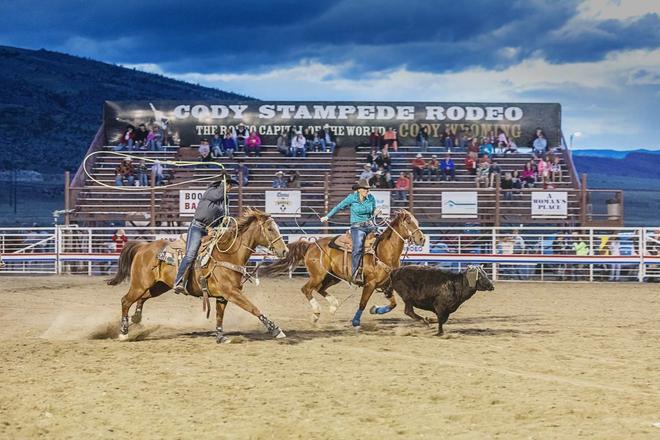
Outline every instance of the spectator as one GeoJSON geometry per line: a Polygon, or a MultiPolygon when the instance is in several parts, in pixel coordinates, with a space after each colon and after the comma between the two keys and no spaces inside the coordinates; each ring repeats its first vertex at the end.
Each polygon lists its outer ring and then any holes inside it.
{"type": "Polygon", "coordinates": [[[146,142],[146,146],[148,150],[155,151],[160,151],[162,148],[162,141],[163,143],[162,133],[159,129],[157,125],[153,125],[150,129],[147,135],[146,142]]]}
{"type": "Polygon", "coordinates": [[[470,141],[469,141],[467,133],[465,129],[463,129],[459,137],[457,137],[457,143],[456,147],[457,147],[462,150],[465,150],[469,144],[470,141]]]}
{"type": "Polygon", "coordinates": [[[389,171],[391,168],[391,158],[387,150],[383,150],[385,151],[379,151],[376,153],[376,157],[374,161],[374,162],[378,168],[382,168],[386,171],[389,171]]]}
{"type": "Polygon", "coordinates": [[[330,128],[329,124],[325,124],[322,130],[320,130],[318,134],[322,148],[327,152],[330,152],[334,154],[334,152],[336,145],[336,138],[334,134],[330,128]]]}
{"type": "Polygon", "coordinates": [[[426,166],[426,161],[422,158],[422,154],[418,153],[411,163],[412,167],[414,181],[422,181],[423,177],[426,166]]]}
{"type": "Polygon", "coordinates": [[[323,143],[321,139],[321,130],[318,130],[312,134],[312,147],[313,151],[317,152],[319,151],[323,151],[323,143]]]}
{"type": "Polygon", "coordinates": [[[479,154],[480,156],[487,155],[489,159],[491,159],[494,152],[494,148],[492,143],[489,141],[487,137],[483,137],[480,145],[479,154]]]}
{"type": "Polygon", "coordinates": [[[235,149],[237,149],[238,145],[238,141],[237,134],[235,127],[231,126],[229,127],[228,128],[228,132],[233,140],[236,147],[235,149]]]}
{"type": "Polygon", "coordinates": [[[395,189],[396,189],[395,193],[399,200],[406,202],[408,193],[410,189],[411,182],[404,172],[401,172],[398,178],[395,183],[395,189]]]}
{"type": "Polygon", "coordinates": [[[286,132],[281,134],[280,134],[277,139],[277,143],[276,145],[277,151],[281,154],[285,156],[289,156],[290,155],[290,151],[287,133],[286,132]]]}
{"type": "Polygon", "coordinates": [[[305,143],[305,139],[302,132],[298,131],[294,137],[291,142],[291,157],[306,157],[305,143]]]}
{"type": "Polygon", "coordinates": [[[233,159],[237,146],[235,138],[232,135],[230,131],[227,131],[222,141],[222,149],[224,153],[228,155],[229,159],[233,159]]]}
{"type": "Polygon", "coordinates": [[[445,128],[443,135],[443,144],[445,148],[446,148],[448,152],[454,147],[455,143],[455,136],[451,129],[447,128],[445,128]]]}
{"type": "Polygon", "coordinates": [[[508,138],[505,133],[501,128],[497,128],[497,146],[498,154],[503,154],[508,150],[509,146],[509,142],[508,138]]]}
{"type": "Polygon", "coordinates": [[[121,163],[115,170],[115,185],[118,186],[125,186],[123,185],[134,186],[134,174],[132,164],[130,159],[124,159],[121,163]]]}
{"type": "Polygon", "coordinates": [[[488,185],[489,177],[490,165],[490,161],[487,155],[483,155],[477,167],[476,180],[477,188],[485,187],[488,185]]]}
{"type": "Polygon", "coordinates": [[[436,181],[438,180],[440,165],[437,159],[437,155],[433,154],[430,160],[426,163],[425,172],[428,181],[432,180],[436,181]]]}
{"type": "Polygon", "coordinates": [[[546,153],[548,144],[544,134],[542,130],[538,129],[537,130],[536,138],[533,141],[533,153],[538,157],[540,157],[546,153]]]}
{"type": "Polygon", "coordinates": [[[374,174],[370,165],[366,163],[363,167],[363,170],[359,177],[359,180],[363,180],[370,181],[374,174]]]}
{"type": "Polygon", "coordinates": [[[223,156],[223,152],[222,143],[223,140],[219,133],[216,131],[211,141],[211,145],[212,157],[214,158],[218,158],[222,156],[223,156]]]}
{"type": "Polygon", "coordinates": [[[235,168],[235,181],[242,183],[243,186],[247,186],[249,182],[250,171],[248,167],[242,159],[238,159],[235,168]]]}
{"type": "Polygon", "coordinates": [[[426,126],[422,126],[422,127],[419,131],[416,138],[417,144],[417,146],[422,149],[421,150],[422,152],[426,152],[428,148],[429,144],[429,140],[428,129],[426,126]]]}
{"type": "Polygon", "coordinates": [[[522,181],[525,188],[532,188],[535,184],[536,178],[535,173],[532,162],[528,161],[525,166],[520,177],[522,181]]]}
{"type": "Polygon", "coordinates": [[[276,189],[286,189],[287,187],[288,179],[284,177],[284,172],[282,171],[277,171],[276,176],[272,184],[272,187],[276,189]]]}
{"type": "Polygon", "coordinates": [[[512,174],[512,186],[514,190],[512,195],[520,195],[520,190],[522,189],[523,185],[522,179],[520,178],[520,174],[518,170],[514,170],[512,174]]]}
{"type": "Polygon", "coordinates": [[[251,131],[246,141],[246,154],[249,156],[255,155],[257,156],[261,156],[261,139],[255,130],[251,130],[251,131]]]}
{"type": "Polygon", "coordinates": [[[375,188],[378,187],[383,171],[379,169],[380,170],[375,171],[373,175],[369,181],[368,182],[371,188],[375,188]]]}
{"type": "Polygon", "coordinates": [[[383,136],[383,145],[389,147],[387,148],[391,147],[394,151],[398,151],[397,131],[392,128],[393,127],[388,127],[386,131],[383,136]]]}
{"type": "Polygon", "coordinates": [[[377,154],[376,155],[376,150],[373,150],[367,155],[366,159],[366,163],[371,166],[372,170],[374,171],[379,168],[378,167],[375,162],[377,154]]]}
{"type": "Polygon", "coordinates": [[[545,185],[547,182],[549,177],[550,165],[546,160],[544,157],[540,157],[537,164],[537,176],[540,181],[545,185]]]}
{"type": "Polygon", "coordinates": [[[513,181],[511,172],[506,172],[504,175],[503,179],[501,181],[501,188],[504,194],[504,199],[507,200],[512,200],[513,190],[513,181]]]}
{"type": "Polygon", "coordinates": [[[133,130],[134,132],[134,126],[128,126],[124,132],[121,137],[118,145],[114,149],[114,151],[121,151],[125,149],[132,151],[133,149],[134,141],[133,139],[134,135],[133,130]]]}
{"type": "MultiPolygon", "coordinates": [[[[609,240],[608,244],[609,252],[610,256],[618,257],[621,255],[620,244],[619,238],[616,236],[612,236],[609,240]]],[[[609,281],[620,281],[621,263],[614,263],[610,265],[610,272],[609,281]]]]}
{"type": "Polygon", "coordinates": [[[241,122],[236,130],[236,148],[239,152],[243,146],[244,147],[245,147],[246,141],[249,134],[249,133],[244,123],[241,122]]]}
{"type": "Polygon", "coordinates": [[[199,146],[198,150],[200,159],[202,162],[206,162],[211,161],[212,158],[210,152],[211,154],[209,143],[207,139],[202,139],[199,146]]]}
{"type": "Polygon", "coordinates": [[[498,163],[497,160],[493,160],[492,164],[490,166],[488,174],[489,174],[489,187],[494,187],[495,178],[496,179],[501,179],[501,168],[498,163]]]}
{"type": "Polygon", "coordinates": [[[480,151],[480,147],[478,142],[476,138],[472,138],[468,144],[467,151],[469,153],[473,153],[476,155],[478,155],[480,151]]]}
{"type": "Polygon", "coordinates": [[[156,159],[153,164],[151,168],[151,174],[152,178],[155,183],[155,186],[159,186],[163,185],[164,179],[164,169],[161,163],[158,159],[156,159]]]}
{"type": "Polygon", "coordinates": [[[443,180],[450,181],[455,181],[455,165],[453,160],[451,157],[450,153],[447,153],[444,159],[440,163],[440,167],[442,175],[443,180]]]}
{"type": "Polygon", "coordinates": [[[134,131],[133,137],[134,145],[135,149],[145,150],[145,144],[148,133],[145,124],[139,124],[138,130],[134,131]]]}
{"type": "MultiPolygon", "coordinates": [[[[313,127],[309,127],[304,131],[305,143],[306,151],[316,151],[314,144],[315,140],[319,138],[315,133],[313,127]]],[[[318,144],[316,148],[320,148],[320,139],[319,139],[318,144]]]]}
{"type": "Polygon", "coordinates": [[[562,169],[559,156],[555,156],[551,165],[550,169],[552,182],[561,182],[562,180],[562,169]]]}
{"type": "Polygon", "coordinates": [[[383,142],[383,138],[379,131],[376,129],[372,129],[372,130],[369,137],[370,146],[372,150],[380,150],[382,147],[383,142]]]}
{"type": "MultiPolygon", "coordinates": [[[[577,232],[573,232],[573,241],[572,248],[576,256],[589,256],[589,246],[583,237],[579,236],[577,232]]],[[[577,264],[573,266],[574,270],[572,274],[573,281],[580,277],[578,276],[583,273],[586,268],[585,264],[577,264]]]]}
{"type": "Polygon", "coordinates": [[[145,160],[141,160],[137,166],[136,165],[135,170],[137,175],[139,186],[144,187],[149,186],[148,175],[148,169],[146,165],[145,160]]]}
{"type": "Polygon", "coordinates": [[[508,145],[507,149],[503,152],[506,154],[516,154],[517,152],[517,146],[516,142],[512,139],[510,139],[508,145]]]}
{"type": "Polygon", "coordinates": [[[291,169],[288,174],[287,179],[287,184],[288,188],[297,189],[301,188],[300,175],[295,169],[291,169]]]}
{"type": "Polygon", "coordinates": [[[477,173],[477,168],[476,153],[471,151],[469,152],[468,152],[464,160],[464,164],[466,169],[468,173],[472,175],[476,175],[477,173]]]}
{"type": "Polygon", "coordinates": [[[114,235],[110,238],[114,244],[114,252],[118,254],[122,252],[123,248],[128,241],[128,238],[125,233],[124,229],[118,229],[114,235]]]}

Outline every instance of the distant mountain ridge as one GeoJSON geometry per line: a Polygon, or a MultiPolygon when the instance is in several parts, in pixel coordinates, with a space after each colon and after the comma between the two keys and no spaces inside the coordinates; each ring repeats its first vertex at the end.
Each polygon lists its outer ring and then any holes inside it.
{"type": "Polygon", "coordinates": [[[102,121],[102,107],[105,100],[184,100],[192,99],[225,100],[243,100],[252,98],[167,78],[163,76],[69,55],[45,50],[31,50],[0,46],[0,147],[3,153],[0,157],[0,169],[22,169],[50,173],[61,172],[66,169],[75,171],[102,121]]]}
{"type": "Polygon", "coordinates": [[[656,150],[643,149],[629,150],[622,150],[600,149],[584,149],[580,150],[572,150],[573,156],[584,156],[599,157],[617,159],[621,159],[625,158],[629,154],[636,153],[653,154],[660,155],[660,149],[656,150]]]}

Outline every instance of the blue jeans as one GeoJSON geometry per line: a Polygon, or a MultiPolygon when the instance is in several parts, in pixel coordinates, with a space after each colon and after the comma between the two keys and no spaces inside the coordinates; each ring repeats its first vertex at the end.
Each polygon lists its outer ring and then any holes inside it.
{"type": "Polygon", "coordinates": [[[175,280],[175,286],[184,282],[183,278],[191,264],[195,261],[202,239],[206,234],[206,226],[200,222],[193,220],[190,225],[187,235],[186,248],[185,254],[179,266],[175,280]]]}
{"type": "MultiPolygon", "coordinates": [[[[115,177],[115,185],[118,186],[123,186],[123,180],[122,176],[119,176],[119,175],[115,177]]],[[[127,185],[129,186],[133,186],[134,182],[134,176],[128,176],[126,180],[127,180],[127,185]]]]}
{"type": "Polygon", "coordinates": [[[328,150],[333,153],[334,153],[335,147],[336,147],[336,143],[331,141],[326,141],[325,139],[321,139],[320,142],[323,150],[328,150]]]}
{"type": "Polygon", "coordinates": [[[427,152],[429,145],[429,144],[428,140],[424,139],[418,141],[418,145],[421,149],[422,152],[427,152]]]}
{"type": "Polygon", "coordinates": [[[303,148],[293,148],[292,146],[291,151],[291,157],[297,157],[299,156],[304,158],[305,156],[306,158],[306,150],[303,148]]]}
{"type": "Polygon", "coordinates": [[[351,226],[350,230],[352,243],[352,276],[355,277],[361,261],[363,255],[364,247],[365,240],[367,235],[375,230],[375,227],[371,226],[351,226]]]}
{"type": "Polygon", "coordinates": [[[149,186],[147,174],[145,173],[140,173],[139,172],[138,177],[140,184],[140,186],[144,187],[149,186]]]}

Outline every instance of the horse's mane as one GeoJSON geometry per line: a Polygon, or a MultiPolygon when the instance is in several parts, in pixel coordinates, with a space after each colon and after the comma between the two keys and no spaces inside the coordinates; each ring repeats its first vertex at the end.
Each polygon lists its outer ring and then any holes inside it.
{"type": "Polygon", "coordinates": [[[267,220],[270,216],[266,213],[260,210],[249,207],[244,209],[243,213],[240,217],[236,219],[236,222],[231,222],[229,227],[218,241],[218,246],[221,248],[231,245],[236,235],[241,236],[251,225],[255,221],[267,220]]]}

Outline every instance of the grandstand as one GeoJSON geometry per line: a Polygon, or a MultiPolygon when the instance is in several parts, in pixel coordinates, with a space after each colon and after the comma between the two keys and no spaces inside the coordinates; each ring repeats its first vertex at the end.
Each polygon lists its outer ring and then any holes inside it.
{"type": "MultiPolygon", "coordinates": [[[[456,164],[456,179],[452,181],[426,181],[413,183],[407,202],[391,197],[391,208],[408,208],[424,223],[432,226],[472,224],[482,226],[529,224],[572,226],[623,226],[622,191],[588,190],[585,177],[577,174],[568,148],[563,140],[561,128],[557,127],[555,150],[563,169],[562,180],[553,184],[553,189],[544,189],[541,184],[506,199],[497,183],[494,188],[477,188],[474,178],[462,167],[466,152],[455,148],[451,153],[456,164]],[[534,216],[532,212],[532,197],[537,193],[559,190],[565,193],[567,207],[565,215],[553,217],[534,216]],[[477,193],[478,210],[475,216],[443,216],[443,197],[465,191],[477,193]],[[607,211],[607,201],[619,201],[618,209],[607,211]]],[[[86,174],[82,164],[66,190],[67,221],[88,225],[101,225],[107,222],[137,222],[154,225],[179,224],[190,219],[179,212],[179,191],[183,189],[204,189],[204,184],[189,181],[215,173],[218,168],[210,165],[182,166],[165,166],[165,187],[147,187],[138,191],[120,191],[114,188],[114,171],[122,158],[112,153],[117,138],[115,118],[105,118],[87,153],[98,152],[87,164],[87,170],[93,179],[86,174]]],[[[230,195],[232,213],[236,214],[244,206],[265,208],[265,191],[269,190],[276,171],[296,170],[300,174],[301,188],[301,223],[318,224],[316,213],[322,214],[348,194],[361,171],[370,150],[366,137],[338,135],[336,153],[310,151],[305,158],[285,157],[276,150],[273,136],[263,136],[262,156],[246,158],[240,150],[233,159],[224,158],[218,159],[226,169],[233,171],[239,159],[250,169],[250,180],[247,186],[242,185],[230,195]]],[[[190,143],[181,128],[175,137],[180,145],[165,145],[161,151],[131,151],[136,160],[142,157],[164,161],[193,161],[199,158],[195,138],[190,143]]],[[[401,139],[398,151],[392,153],[392,176],[397,176],[400,171],[411,172],[410,163],[419,150],[413,139],[401,139]]],[[[533,156],[524,146],[519,153],[497,157],[503,172],[520,170],[533,156]]],[[[433,153],[441,157],[447,151],[432,142],[425,159],[433,153]]],[[[532,129],[523,127],[522,137],[529,136],[532,129]]],[[[346,221],[345,213],[338,217],[339,221],[346,221]]],[[[283,219],[283,224],[291,223],[290,219],[283,219]]],[[[131,119],[122,113],[123,120],[131,119]]],[[[156,103],[159,108],[165,104],[156,103]]]]}

